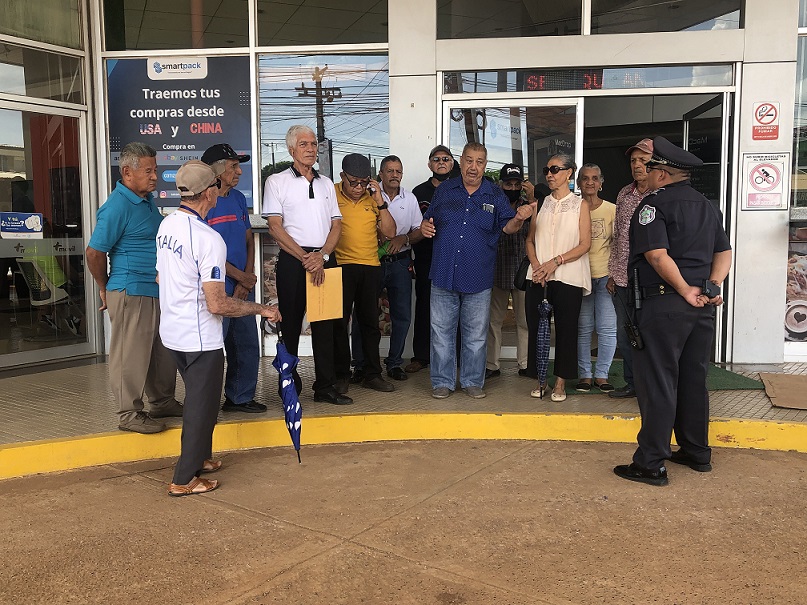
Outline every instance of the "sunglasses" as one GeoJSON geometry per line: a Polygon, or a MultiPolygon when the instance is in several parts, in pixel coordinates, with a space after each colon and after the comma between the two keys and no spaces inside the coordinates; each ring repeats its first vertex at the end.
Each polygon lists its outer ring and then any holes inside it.
{"type": "Polygon", "coordinates": [[[369,185],[370,179],[365,179],[353,180],[346,175],[345,178],[350,188],[355,188],[359,186],[365,188],[369,185]]]}
{"type": "Polygon", "coordinates": [[[221,179],[219,179],[217,178],[215,182],[210,185],[209,185],[207,189],[215,187],[220,189],[221,187],[221,179]]]}
{"type": "Polygon", "coordinates": [[[545,176],[550,173],[554,175],[558,174],[562,170],[572,169],[571,168],[567,168],[560,166],[555,165],[547,167],[543,167],[542,171],[545,176]]]}
{"type": "Polygon", "coordinates": [[[435,156],[431,158],[431,162],[437,163],[441,162],[443,163],[447,163],[453,160],[453,158],[448,156],[443,156],[441,157],[435,156]]]}

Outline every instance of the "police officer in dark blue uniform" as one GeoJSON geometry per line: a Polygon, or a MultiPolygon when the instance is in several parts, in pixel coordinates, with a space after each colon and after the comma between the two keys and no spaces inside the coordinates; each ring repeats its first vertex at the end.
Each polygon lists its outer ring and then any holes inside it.
{"type": "Polygon", "coordinates": [[[694,470],[704,472],[711,470],[711,451],[708,445],[709,403],[706,379],[714,330],[715,307],[721,305],[720,286],[727,276],[731,265],[732,255],[728,238],[722,226],[722,217],[712,203],[690,186],[690,170],[704,164],[698,157],[674,145],[661,136],[653,140],[654,152],[646,167],[650,189],[655,191],[641,202],[631,221],[629,276],[638,277],[638,293],[641,299],[637,309],[637,322],[644,349],[635,351],[634,362],[635,384],[642,420],[632,464],[616,466],[613,471],[620,477],[653,485],[668,484],[665,460],[688,466],[694,470]],[[680,449],[671,453],[670,441],[673,430],[680,449]]]}

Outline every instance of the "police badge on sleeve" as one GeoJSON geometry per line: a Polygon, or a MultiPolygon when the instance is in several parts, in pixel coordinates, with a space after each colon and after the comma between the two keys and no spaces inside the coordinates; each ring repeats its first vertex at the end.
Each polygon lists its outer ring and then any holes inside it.
{"type": "Polygon", "coordinates": [[[639,224],[644,225],[651,223],[655,219],[656,215],[656,208],[649,205],[645,205],[641,210],[639,214],[639,224]]]}

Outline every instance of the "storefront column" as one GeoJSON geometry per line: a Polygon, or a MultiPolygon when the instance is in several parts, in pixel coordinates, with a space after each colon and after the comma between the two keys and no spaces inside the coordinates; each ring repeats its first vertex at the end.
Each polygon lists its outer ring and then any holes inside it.
{"type": "Polygon", "coordinates": [[[799,0],[747,0],[745,19],[745,54],[742,75],[738,147],[740,151],[738,177],[733,201],[735,217],[733,243],[735,251],[733,277],[732,340],[728,355],[733,363],[774,363],[784,361],[784,324],[789,210],[741,210],[744,176],[742,165],[742,153],[792,153],[793,114],[792,107],[795,91],[797,39],[794,25],[797,21],[799,0]],[[753,140],[753,120],[754,104],[761,102],[778,103],[780,108],[779,123],[779,137],[775,140],[753,140]]]}

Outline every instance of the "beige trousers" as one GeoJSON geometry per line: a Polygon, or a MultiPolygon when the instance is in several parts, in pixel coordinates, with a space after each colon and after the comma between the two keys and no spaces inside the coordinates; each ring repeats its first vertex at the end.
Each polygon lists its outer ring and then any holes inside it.
{"type": "Polygon", "coordinates": [[[502,326],[511,294],[513,299],[513,308],[516,320],[517,332],[517,360],[519,369],[527,368],[528,334],[525,309],[525,292],[514,288],[508,291],[494,286],[491,291],[490,317],[488,330],[487,347],[486,369],[495,370],[500,368],[499,360],[501,352],[502,340],[502,326]]]}
{"type": "Polygon", "coordinates": [[[107,304],[112,330],[109,357],[109,372],[111,389],[115,400],[119,407],[119,422],[122,424],[134,418],[144,408],[143,395],[147,395],[151,410],[174,403],[177,367],[173,357],[163,345],[159,336],[159,320],[160,316],[159,299],[147,296],[130,296],[124,291],[107,291],[107,304]]]}

